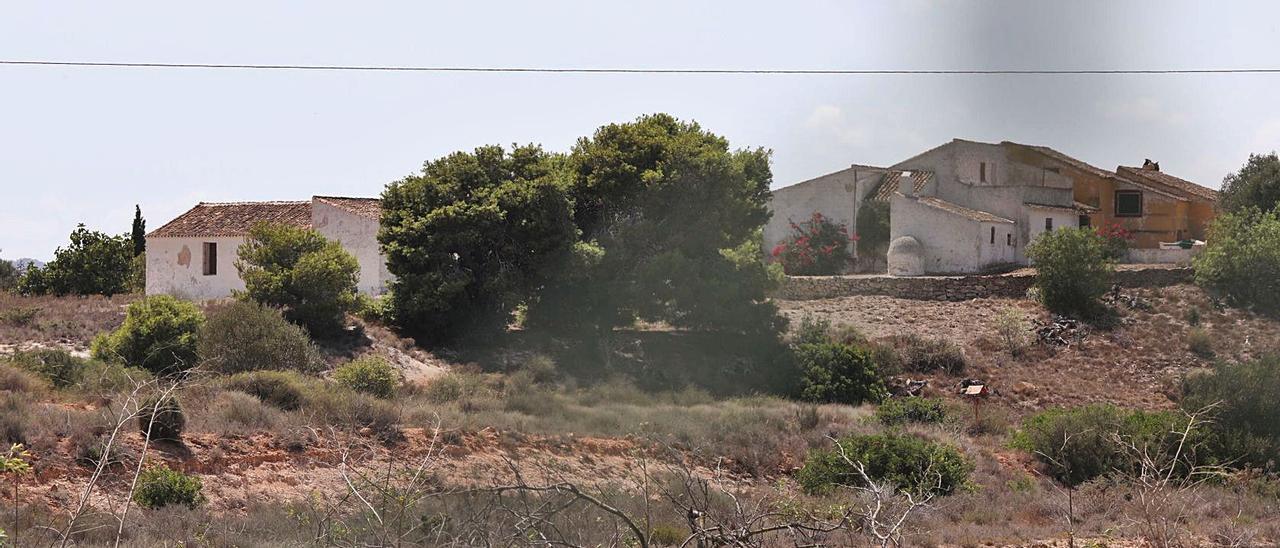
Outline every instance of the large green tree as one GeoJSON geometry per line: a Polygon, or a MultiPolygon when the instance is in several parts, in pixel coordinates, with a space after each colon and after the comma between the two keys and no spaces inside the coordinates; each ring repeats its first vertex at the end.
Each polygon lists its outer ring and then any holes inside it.
{"type": "Polygon", "coordinates": [[[328,240],[313,230],[278,224],[261,223],[252,227],[246,241],[238,250],[237,268],[246,288],[238,297],[281,309],[286,319],[305,326],[314,334],[322,336],[332,335],[342,328],[343,314],[354,307],[359,271],[357,260],[337,242],[328,240]]]}
{"type": "Polygon", "coordinates": [[[1280,203],[1280,159],[1275,152],[1268,154],[1251,154],[1244,166],[1237,172],[1229,175],[1224,179],[1220,195],[1220,205],[1225,211],[1238,212],[1252,207],[1265,211],[1275,210],[1280,203]]]}
{"type": "Polygon", "coordinates": [[[1204,251],[1193,259],[1196,281],[1201,285],[1225,296],[1233,305],[1252,308],[1272,314],[1280,314],[1280,208],[1265,212],[1253,207],[1219,215],[1211,225],[1204,251]]]}
{"type": "Polygon", "coordinates": [[[81,295],[100,294],[108,296],[128,292],[131,273],[132,246],[128,236],[115,236],[89,230],[82,223],[71,233],[69,246],[56,249],[54,259],[41,269],[33,265],[28,268],[19,284],[19,291],[30,294],[52,293],[58,295],[77,294],[81,295]]]}
{"type": "Polygon", "coordinates": [[[135,216],[133,220],[131,234],[131,241],[133,248],[133,256],[141,255],[145,250],[145,228],[146,224],[140,210],[140,206],[135,205],[135,216]]]}
{"type": "Polygon", "coordinates": [[[529,310],[533,324],[609,329],[641,319],[666,322],[679,327],[738,332],[776,332],[781,324],[774,307],[764,297],[770,279],[761,261],[737,261],[732,250],[745,244],[767,219],[770,178],[769,152],[763,149],[733,150],[725,138],[665,114],[644,116],[633,122],[603,126],[591,137],[579,140],[569,157],[570,183],[580,237],[572,267],[547,288],[529,310]]]}
{"type": "Polygon", "coordinates": [[[529,300],[566,262],[576,238],[571,205],[562,174],[563,158],[543,151],[539,146],[515,146],[509,152],[500,146],[487,146],[426,162],[421,173],[390,184],[384,193],[382,227],[379,236],[390,270],[397,278],[392,283],[392,315],[400,327],[420,340],[444,344],[467,334],[478,334],[506,328],[517,305],[529,300]]]}
{"type": "Polygon", "coordinates": [[[14,289],[18,283],[19,275],[18,271],[14,264],[8,260],[0,259],[0,291],[8,291],[14,289]]]}

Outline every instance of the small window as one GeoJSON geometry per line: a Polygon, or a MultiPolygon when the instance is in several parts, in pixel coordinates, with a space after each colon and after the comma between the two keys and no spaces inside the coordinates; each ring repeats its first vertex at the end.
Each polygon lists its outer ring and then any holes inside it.
{"type": "Polygon", "coordinates": [[[1045,231],[1052,231],[1053,229],[1053,218],[1049,217],[1045,219],[1045,231]]]}
{"type": "Polygon", "coordinates": [[[996,229],[995,227],[991,227],[990,232],[990,244],[995,244],[995,237],[996,229]]]}
{"type": "Polygon", "coordinates": [[[1012,238],[1012,234],[1007,232],[1006,237],[1006,243],[1009,247],[1013,245],[1012,238]]]}
{"type": "Polygon", "coordinates": [[[1143,200],[1141,191],[1122,190],[1115,193],[1115,216],[1120,217],[1139,217],[1143,215],[1143,200]]]}
{"type": "Polygon", "coordinates": [[[1087,215],[1079,215],[1079,227],[1084,227],[1086,228],[1091,226],[1091,218],[1087,215]]]}
{"type": "Polygon", "coordinates": [[[987,182],[987,166],[986,162],[980,162],[980,176],[979,178],[981,182],[987,182]]]}
{"type": "Polygon", "coordinates": [[[203,245],[203,274],[208,276],[217,274],[217,244],[212,242],[205,242],[203,245]]]}

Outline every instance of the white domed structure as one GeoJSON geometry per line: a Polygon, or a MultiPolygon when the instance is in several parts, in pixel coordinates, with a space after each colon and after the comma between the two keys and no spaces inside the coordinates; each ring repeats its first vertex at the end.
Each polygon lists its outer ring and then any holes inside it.
{"type": "Polygon", "coordinates": [[[911,236],[901,236],[890,243],[887,254],[888,274],[895,276],[919,276],[924,274],[924,246],[915,238],[911,236]]]}

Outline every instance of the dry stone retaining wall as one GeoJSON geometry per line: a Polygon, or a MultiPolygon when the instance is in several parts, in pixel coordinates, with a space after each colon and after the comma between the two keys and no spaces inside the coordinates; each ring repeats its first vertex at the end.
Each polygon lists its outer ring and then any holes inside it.
{"type": "MultiPolygon", "coordinates": [[[[881,295],[907,299],[957,301],[988,297],[1023,297],[1032,284],[1034,274],[1028,270],[1015,273],[996,275],[896,277],[884,275],[820,276],[788,276],[774,296],[787,300],[808,300],[860,295],[881,295]]],[[[1115,273],[1114,282],[1124,287],[1159,287],[1191,282],[1191,269],[1162,266],[1145,267],[1140,265],[1124,265],[1115,273]]]]}

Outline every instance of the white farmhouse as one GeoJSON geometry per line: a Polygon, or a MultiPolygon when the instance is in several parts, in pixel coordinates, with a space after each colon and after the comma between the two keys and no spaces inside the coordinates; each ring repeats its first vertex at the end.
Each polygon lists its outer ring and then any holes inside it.
{"type": "Polygon", "coordinates": [[[381,212],[380,199],[316,196],[309,201],[291,201],[202,203],[147,235],[146,274],[146,294],[169,294],[190,299],[214,299],[227,297],[245,287],[235,266],[238,250],[252,226],[262,221],[313,229],[327,238],[338,242],[357,259],[360,269],[358,288],[362,293],[376,295],[384,293],[391,278],[377,241],[381,212]]]}

